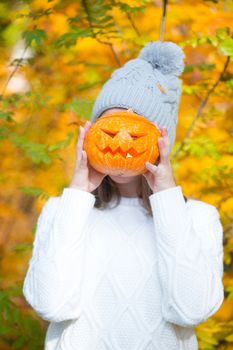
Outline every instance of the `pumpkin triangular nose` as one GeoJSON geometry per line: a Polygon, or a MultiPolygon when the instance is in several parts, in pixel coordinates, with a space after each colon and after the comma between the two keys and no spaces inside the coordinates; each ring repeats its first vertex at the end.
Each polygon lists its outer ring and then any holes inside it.
{"type": "Polygon", "coordinates": [[[133,138],[131,136],[126,129],[120,129],[120,130],[116,136],[115,137],[115,138],[119,138],[127,140],[127,139],[130,140],[133,138]]]}
{"type": "Polygon", "coordinates": [[[131,146],[132,139],[130,134],[129,134],[127,130],[122,128],[117,134],[114,138],[113,140],[114,146],[112,146],[112,148],[120,146],[120,148],[123,150],[121,151],[127,152],[128,150],[131,146]]]}

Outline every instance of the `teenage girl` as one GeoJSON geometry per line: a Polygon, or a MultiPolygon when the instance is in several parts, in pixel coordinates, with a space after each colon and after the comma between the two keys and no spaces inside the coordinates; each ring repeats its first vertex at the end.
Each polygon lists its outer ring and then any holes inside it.
{"type": "MultiPolygon", "coordinates": [[[[49,322],[45,340],[45,350],[175,350],[179,349],[198,350],[198,345],[194,327],[212,316],[220,307],[224,298],[224,292],[222,280],[223,268],[223,231],[218,212],[215,206],[196,199],[186,198],[183,193],[182,186],[177,184],[174,177],[169,157],[174,138],[172,132],[174,124],[169,124],[165,114],[161,118],[158,110],[154,115],[151,106],[151,115],[157,116],[156,123],[160,129],[162,136],[158,142],[160,156],[156,164],[146,163],[147,172],[142,175],[129,177],[101,174],[90,166],[83,144],[91,122],[80,128],[74,171],[69,186],[64,188],[60,196],[50,197],[44,206],[38,220],[32,254],[23,287],[23,292],[26,299],[39,316],[49,322]]],[[[150,118],[149,109],[139,110],[143,103],[139,93],[145,94],[146,90],[135,85],[130,88],[138,94],[120,95],[123,102],[118,99],[121,91],[116,89],[115,100],[109,91],[111,84],[105,86],[109,93],[100,95],[93,110],[92,121],[99,117],[117,112],[123,108],[150,118]]],[[[172,81],[163,71],[163,83],[154,62],[153,71],[154,77],[160,77],[160,88],[154,83],[151,97],[158,96],[164,104],[174,95],[169,94],[169,86],[174,91],[174,75],[172,81]],[[167,96],[162,96],[161,85],[167,92],[167,96]]],[[[152,80],[152,74],[147,65],[142,76],[143,58],[127,67],[136,74],[138,66],[142,85],[147,87],[146,72],[152,80]]],[[[112,75],[113,85],[119,83],[121,75],[112,75]]],[[[152,106],[163,108],[160,99],[152,106]]],[[[126,78],[140,82],[127,72],[126,78]]],[[[129,82],[123,79],[122,90],[129,82]]],[[[143,100],[148,105],[147,96],[143,100]]]]}

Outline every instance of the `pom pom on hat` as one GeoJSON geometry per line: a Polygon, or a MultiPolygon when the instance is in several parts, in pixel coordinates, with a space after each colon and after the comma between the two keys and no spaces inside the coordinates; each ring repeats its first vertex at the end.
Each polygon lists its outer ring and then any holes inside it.
{"type": "Polygon", "coordinates": [[[157,69],[164,74],[167,75],[171,74],[172,75],[179,76],[183,72],[184,68],[184,64],[183,60],[185,56],[183,50],[176,44],[172,42],[164,42],[158,41],[154,42],[152,41],[144,46],[139,53],[138,58],[142,59],[150,63],[153,67],[153,68],[157,69]]]}

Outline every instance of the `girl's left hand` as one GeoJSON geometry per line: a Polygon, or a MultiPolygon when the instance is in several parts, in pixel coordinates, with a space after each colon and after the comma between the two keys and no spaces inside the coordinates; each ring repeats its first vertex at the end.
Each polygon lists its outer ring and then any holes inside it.
{"type": "Polygon", "coordinates": [[[160,155],[158,165],[154,165],[148,161],[145,164],[148,171],[146,173],[142,174],[146,179],[153,193],[166,189],[177,186],[174,178],[169,156],[170,151],[169,150],[170,142],[166,128],[161,128],[161,132],[162,136],[158,139],[158,143],[160,155]]]}

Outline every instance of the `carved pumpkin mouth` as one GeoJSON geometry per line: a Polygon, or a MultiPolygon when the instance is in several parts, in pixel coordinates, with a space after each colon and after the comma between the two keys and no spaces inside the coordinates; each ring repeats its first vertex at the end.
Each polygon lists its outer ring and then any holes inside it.
{"type": "Polygon", "coordinates": [[[116,156],[118,154],[120,154],[123,158],[127,159],[139,157],[141,155],[146,152],[146,150],[142,152],[137,152],[135,149],[131,148],[127,151],[126,152],[124,151],[119,147],[114,151],[113,152],[109,146],[106,147],[102,150],[96,145],[99,150],[104,154],[111,153],[111,155],[116,156]]]}

